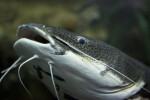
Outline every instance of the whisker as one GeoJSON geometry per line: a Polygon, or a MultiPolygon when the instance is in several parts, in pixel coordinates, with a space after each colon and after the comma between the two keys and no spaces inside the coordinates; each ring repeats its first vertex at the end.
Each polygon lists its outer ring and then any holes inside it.
{"type": "Polygon", "coordinates": [[[57,99],[60,100],[57,92],[54,80],[53,75],[52,67],[51,62],[48,62],[48,63],[50,70],[50,71],[52,82],[54,89],[54,90],[56,94],[57,99]]]}
{"type": "Polygon", "coordinates": [[[18,76],[21,83],[24,88],[28,93],[31,97],[32,97],[31,93],[30,93],[24,84],[21,78],[20,74],[20,70],[22,66],[32,60],[39,58],[38,55],[34,55],[34,56],[28,59],[21,64],[18,69],[18,76]]]}
{"type": "Polygon", "coordinates": [[[2,73],[4,73],[0,79],[0,84],[4,78],[8,73],[9,72],[13,69],[17,67],[20,60],[22,60],[22,56],[20,57],[19,57],[17,61],[16,61],[11,65],[12,66],[7,69],[1,72],[2,73]]]}
{"type": "Polygon", "coordinates": [[[141,88],[150,94],[150,91],[147,89],[143,87],[144,88],[141,88]]]}

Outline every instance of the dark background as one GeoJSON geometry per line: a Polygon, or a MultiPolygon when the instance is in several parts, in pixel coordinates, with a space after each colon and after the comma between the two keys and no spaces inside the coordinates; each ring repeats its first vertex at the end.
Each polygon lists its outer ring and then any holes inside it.
{"type": "MultiPolygon", "coordinates": [[[[17,28],[20,24],[27,23],[32,23],[30,22],[45,24],[57,27],[63,28],[70,31],[75,32],[98,39],[104,41],[113,46],[121,50],[127,54],[139,60],[145,64],[150,66],[150,0],[40,0],[42,1],[34,0],[1,0],[0,3],[0,70],[4,70],[8,67],[18,58],[13,50],[13,43],[17,40],[16,36],[16,32],[17,28]]],[[[6,78],[0,84],[0,100],[30,100],[30,97],[21,85],[19,81],[18,82],[17,69],[8,74],[6,78]]],[[[51,100],[50,94],[45,86],[41,83],[34,77],[23,67],[21,76],[22,76],[24,82],[29,90],[33,96],[33,99],[38,100],[51,100]]]]}

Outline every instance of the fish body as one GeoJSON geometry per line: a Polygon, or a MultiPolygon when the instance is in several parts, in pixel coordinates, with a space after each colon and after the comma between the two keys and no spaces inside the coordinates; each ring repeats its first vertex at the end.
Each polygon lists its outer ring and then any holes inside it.
{"type": "Polygon", "coordinates": [[[51,63],[53,70],[53,75],[56,87],[60,100],[122,100],[127,98],[135,94],[142,89],[145,84],[146,84],[144,72],[142,69],[143,64],[128,56],[119,50],[101,41],[97,40],[75,33],[70,32],[62,29],[50,26],[43,25],[41,24],[30,23],[24,24],[19,26],[17,35],[18,39],[14,45],[14,49],[18,56],[22,56],[25,60],[35,55],[38,55],[39,59],[34,60],[28,63],[28,68],[33,71],[38,78],[45,84],[54,95],[56,95],[54,89],[51,78],[52,76],[50,73],[48,62],[51,63]]]}

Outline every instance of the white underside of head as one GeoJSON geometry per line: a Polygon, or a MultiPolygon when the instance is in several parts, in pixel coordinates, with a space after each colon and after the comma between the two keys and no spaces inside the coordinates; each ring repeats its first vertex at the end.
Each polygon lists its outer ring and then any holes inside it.
{"type": "MultiPolygon", "coordinates": [[[[117,86],[121,86],[123,83],[123,81],[118,77],[112,73],[108,71],[105,75],[100,75],[100,71],[101,72],[106,70],[106,66],[101,65],[96,62],[87,59],[83,59],[85,58],[78,55],[77,55],[70,51],[67,51],[65,55],[54,55],[48,54],[50,55],[46,58],[48,59],[42,58],[39,59],[45,59],[44,61],[40,62],[35,62],[30,64],[32,69],[32,67],[35,63],[40,66],[41,66],[42,69],[46,71],[48,70],[48,65],[46,64],[48,61],[48,60],[53,62],[53,73],[61,77],[66,81],[64,82],[60,82],[59,80],[55,79],[55,83],[62,89],[61,92],[64,92],[74,96],[77,98],[79,98],[85,100],[100,100],[98,99],[107,100],[121,100],[129,97],[136,93],[142,88],[145,83],[144,82],[139,80],[136,84],[126,88],[120,91],[114,89],[114,90],[108,89],[117,86]],[[115,93],[110,93],[113,92],[115,93]]],[[[44,74],[43,73],[44,78],[42,81],[45,83],[54,94],[55,96],[55,92],[53,91],[52,82],[50,79],[50,77],[44,74]]],[[[60,95],[59,91],[58,94],[60,95]]]]}

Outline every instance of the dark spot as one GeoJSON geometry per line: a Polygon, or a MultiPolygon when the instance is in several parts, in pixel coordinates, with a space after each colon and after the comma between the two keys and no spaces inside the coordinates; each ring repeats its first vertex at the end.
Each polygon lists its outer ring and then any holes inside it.
{"type": "Polygon", "coordinates": [[[79,100],[65,93],[64,94],[64,98],[68,100],[79,100]]]}
{"type": "MultiPolygon", "coordinates": [[[[37,66],[33,65],[34,68],[37,72],[38,77],[41,79],[43,79],[42,72],[51,77],[51,74],[50,73],[45,71],[38,65],[37,66]]],[[[53,77],[58,80],[61,81],[66,81],[64,79],[59,76],[54,74],[53,77]]]]}
{"type": "Polygon", "coordinates": [[[27,28],[31,28],[29,26],[25,26],[27,28]]]}
{"type": "Polygon", "coordinates": [[[104,76],[106,72],[107,71],[104,71],[100,72],[100,75],[104,76]]]}
{"type": "Polygon", "coordinates": [[[99,72],[101,73],[99,74],[104,76],[110,69],[107,68],[106,70],[99,72]]]}
{"type": "Polygon", "coordinates": [[[18,28],[20,29],[24,28],[22,27],[22,26],[18,28]]]}
{"type": "Polygon", "coordinates": [[[59,85],[57,83],[56,86],[57,91],[60,91],[59,85]]]}
{"type": "Polygon", "coordinates": [[[40,79],[44,79],[43,78],[41,71],[42,69],[40,67],[36,67],[34,64],[33,66],[36,70],[37,74],[40,79]]]}
{"type": "Polygon", "coordinates": [[[64,81],[64,79],[56,75],[53,75],[55,79],[59,80],[60,81],[64,81]]]}

